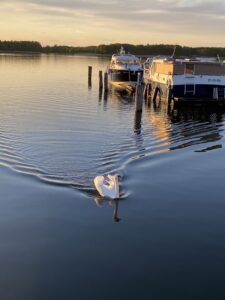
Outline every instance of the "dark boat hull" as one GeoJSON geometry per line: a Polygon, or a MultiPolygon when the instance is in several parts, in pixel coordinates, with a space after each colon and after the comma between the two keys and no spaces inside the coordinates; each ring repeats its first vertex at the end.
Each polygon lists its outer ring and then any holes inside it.
{"type": "Polygon", "coordinates": [[[207,101],[211,100],[212,101],[225,101],[225,86],[217,85],[210,85],[196,84],[194,88],[194,90],[192,85],[176,85],[172,87],[170,92],[168,85],[161,83],[151,81],[151,85],[152,93],[153,94],[156,89],[158,89],[158,93],[162,99],[164,99],[168,100],[169,95],[174,99],[181,99],[185,101],[189,101],[190,99],[193,101],[199,101],[197,100],[207,101]],[[215,89],[217,89],[218,93],[218,97],[215,97],[215,89]]]}

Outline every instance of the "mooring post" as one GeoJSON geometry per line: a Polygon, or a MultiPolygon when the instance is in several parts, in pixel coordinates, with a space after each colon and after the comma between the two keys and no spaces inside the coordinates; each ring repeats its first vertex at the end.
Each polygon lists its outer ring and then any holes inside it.
{"type": "Polygon", "coordinates": [[[141,85],[142,81],[142,77],[140,72],[138,72],[137,83],[139,85],[141,85]]]}
{"type": "Polygon", "coordinates": [[[134,131],[136,134],[140,134],[141,133],[141,129],[142,115],[142,111],[136,111],[134,117],[134,131]]]}
{"type": "Polygon", "coordinates": [[[147,99],[147,85],[149,84],[145,84],[143,93],[143,97],[146,101],[147,99]]]}
{"type": "Polygon", "coordinates": [[[171,86],[169,86],[167,92],[167,102],[169,108],[171,105],[173,93],[171,86]]]}
{"type": "Polygon", "coordinates": [[[102,71],[99,71],[99,89],[101,90],[103,87],[103,76],[102,71]]]}
{"type": "Polygon", "coordinates": [[[152,90],[151,85],[152,84],[148,83],[147,90],[147,98],[151,98],[152,96],[152,90]]]}
{"type": "Polygon", "coordinates": [[[92,84],[92,66],[89,66],[88,69],[88,85],[91,86],[92,84]]]}
{"type": "Polygon", "coordinates": [[[104,91],[107,92],[108,92],[108,74],[106,71],[104,74],[104,91]]]}
{"type": "Polygon", "coordinates": [[[137,82],[135,94],[135,111],[137,112],[141,112],[142,110],[143,100],[143,96],[141,82],[141,73],[138,73],[138,77],[137,82]]]}
{"type": "Polygon", "coordinates": [[[159,93],[159,87],[155,87],[153,97],[153,99],[152,99],[154,103],[156,101],[158,93],[159,93]]]}
{"type": "Polygon", "coordinates": [[[150,105],[151,101],[151,90],[150,86],[151,88],[150,83],[148,83],[147,86],[147,93],[146,91],[147,97],[146,96],[147,100],[147,105],[150,105]]]}

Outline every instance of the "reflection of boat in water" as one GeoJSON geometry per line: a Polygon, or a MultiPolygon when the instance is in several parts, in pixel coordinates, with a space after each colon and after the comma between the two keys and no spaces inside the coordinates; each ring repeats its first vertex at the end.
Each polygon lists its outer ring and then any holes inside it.
{"type": "Polygon", "coordinates": [[[223,146],[221,140],[224,135],[220,133],[223,131],[223,119],[225,114],[225,110],[220,108],[205,105],[201,107],[195,107],[180,106],[175,109],[169,110],[166,103],[161,102],[157,109],[153,106],[149,107],[147,111],[149,124],[151,128],[151,135],[155,136],[159,142],[160,147],[158,148],[157,153],[179,150],[191,147],[193,151],[198,153],[221,149],[223,146]]]}
{"type": "Polygon", "coordinates": [[[201,102],[217,102],[221,101],[225,102],[225,63],[218,61],[213,61],[205,59],[176,59],[172,57],[170,58],[153,58],[151,63],[148,59],[144,65],[144,80],[146,84],[150,84],[153,98],[154,98],[158,95],[169,102],[172,100],[180,101],[195,102],[201,100],[201,102]]]}
{"type": "Polygon", "coordinates": [[[142,65],[140,59],[137,57],[124,51],[123,47],[121,47],[121,49],[119,53],[112,56],[111,61],[109,68],[109,83],[116,88],[124,90],[128,89],[133,90],[136,85],[138,78],[138,74],[142,75],[143,71],[142,65]]]}

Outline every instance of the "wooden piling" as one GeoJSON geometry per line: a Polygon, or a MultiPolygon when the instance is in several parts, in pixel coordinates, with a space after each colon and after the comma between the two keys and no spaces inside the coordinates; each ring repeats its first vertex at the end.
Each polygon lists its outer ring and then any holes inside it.
{"type": "Polygon", "coordinates": [[[159,88],[157,86],[154,91],[153,97],[152,101],[153,99],[153,102],[155,102],[157,98],[157,96],[159,92],[159,88]]]}
{"type": "Polygon", "coordinates": [[[173,92],[172,91],[171,86],[169,86],[167,92],[167,101],[168,107],[171,105],[173,92]]]}
{"type": "Polygon", "coordinates": [[[99,71],[99,89],[101,90],[103,87],[103,76],[102,71],[99,71]]]}
{"type": "Polygon", "coordinates": [[[104,91],[107,92],[108,92],[108,74],[106,71],[104,74],[104,91]]]}
{"type": "Polygon", "coordinates": [[[92,84],[92,66],[89,66],[88,69],[88,85],[91,86],[92,84]]]}
{"type": "Polygon", "coordinates": [[[138,78],[136,87],[135,96],[135,111],[138,112],[142,112],[143,100],[143,95],[141,83],[141,73],[138,73],[138,78]]]}
{"type": "Polygon", "coordinates": [[[142,125],[141,127],[142,117],[142,112],[140,111],[136,111],[134,117],[134,131],[136,134],[140,134],[141,133],[141,129],[142,125]]]}
{"type": "Polygon", "coordinates": [[[147,99],[147,88],[148,84],[145,84],[143,93],[143,97],[146,101],[147,99]]]}
{"type": "Polygon", "coordinates": [[[147,97],[148,99],[151,98],[152,94],[152,90],[150,82],[147,86],[147,97]]]}
{"type": "Polygon", "coordinates": [[[142,77],[140,72],[138,72],[137,83],[137,85],[141,85],[142,83],[142,77]]]}

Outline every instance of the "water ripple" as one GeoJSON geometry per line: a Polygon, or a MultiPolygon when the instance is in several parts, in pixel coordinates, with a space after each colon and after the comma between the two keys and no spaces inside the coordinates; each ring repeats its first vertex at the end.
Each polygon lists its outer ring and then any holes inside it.
{"type": "MultiPolygon", "coordinates": [[[[6,61],[2,59],[0,63],[8,64],[8,76],[4,77],[0,67],[0,74],[3,79],[2,86],[0,121],[0,165],[5,166],[21,174],[40,180],[45,183],[70,187],[95,195],[92,179],[98,174],[104,174],[110,172],[120,172],[125,174],[127,165],[133,162],[138,163],[144,159],[152,161],[173,151],[189,151],[201,154],[210,151],[219,151],[223,148],[224,126],[224,117],[223,112],[219,111],[177,109],[168,113],[166,105],[159,105],[157,109],[153,106],[145,106],[142,114],[135,115],[133,98],[128,95],[113,92],[99,98],[97,82],[93,82],[94,87],[89,91],[84,83],[86,79],[86,65],[79,65],[80,62],[71,62],[71,69],[67,68],[65,73],[63,60],[61,60],[55,70],[55,65],[45,61],[40,65],[30,65],[34,72],[31,77],[29,69],[22,69],[24,65],[19,61],[6,61]],[[11,86],[6,78],[10,78],[16,84],[11,86]],[[23,77],[18,76],[18,72],[23,71],[23,77]],[[81,75],[77,77],[77,68],[81,75]],[[43,78],[43,74],[49,75],[43,78]]],[[[124,195],[130,194],[125,189],[124,195]]],[[[101,68],[97,64],[95,68],[101,68]]]]}

